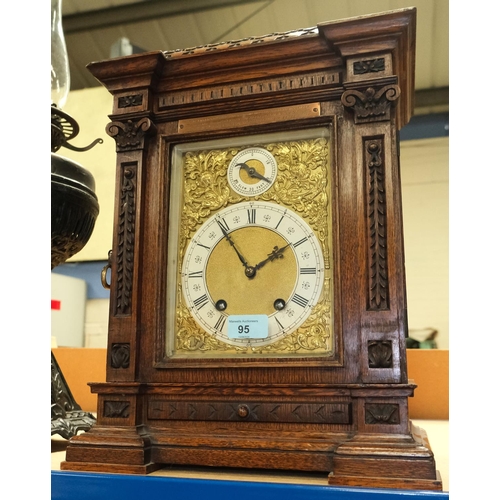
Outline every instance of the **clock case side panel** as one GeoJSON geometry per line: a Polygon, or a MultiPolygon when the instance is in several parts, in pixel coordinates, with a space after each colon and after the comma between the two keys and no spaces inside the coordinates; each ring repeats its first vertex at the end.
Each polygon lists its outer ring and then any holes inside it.
{"type": "Polygon", "coordinates": [[[404,252],[401,227],[402,211],[397,144],[394,123],[390,121],[367,125],[354,124],[347,113],[339,138],[340,157],[340,205],[343,209],[340,219],[342,262],[342,295],[348,298],[344,304],[344,321],[349,321],[350,327],[345,324],[344,334],[346,359],[358,365],[357,379],[365,383],[408,383],[407,374],[405,338],[407,334],[404,268],[404,252]]]}

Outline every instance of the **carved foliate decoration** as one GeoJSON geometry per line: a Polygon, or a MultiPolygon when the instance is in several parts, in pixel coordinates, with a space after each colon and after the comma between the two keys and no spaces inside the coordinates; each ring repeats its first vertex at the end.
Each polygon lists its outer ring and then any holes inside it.
{"type": "Polygon", "coordinates": [[[224,50],[249,45],[259,44],[301,36],[314,35],[318,34],[318,27],[311,27],[298,30],[294,30],[285,32],[280,32],[259,36],[253,36],[242,39],[204,45],[183,49],[179,49],[168,51],[164,51],[163,53],[166,58],[174,58],[215,51],[220,50],[224,50]]]}
{"type": "Polygon", "coordinates": [[[236,402],[214,402],[194,401],[186,402],[157,400],[149,403],[148,414],[150,419],[180,420],[245,421],[262,422],[298,422],[347,424],[351,423],[351,412],[350,403],[324,403],[316,404],[279,402],[281,403],[263,402],[240,403],[236,402]]]}
{"type": "Polygon", "coordinates": [[[372,310],[389,310],[389,289],[387,265],[386,202],[385,173],[385,167],[383,147],[383,140],[378,138],[364,140],[364,158],[366,174],[366,194],[368,249],[368,300],[367,309],[372,310]]]}
{"type": "Polygon", "coordinates": [[[379,340],[375,341],[368,341],[368,354],[369,368],[392,368],[393,364],[392,347],[392,341],[379,340]]]}
{"type": "Polygon", "coordinates": [[[354,112],[354,119],[355,123],[362,123],[389,120],[391,105],[400,97],[400,88],[396,85],[387,85],[379,89],[372,87],[368,87],[365,91],[353,90],[348,90],[343,93],[341,99],[342,104],[347,108],[351,108],[354,112]]]}
{"type": "Polygon", "coordinates": [[[137,106],[141,105],[143,101],[143,95],[141,94],[137,94],[135,95],[123,96],[118,98],[118,108],[134,107],[137,106]]]}
{"type": "Polygon", "coordinates": [[[384,424],[395,425],[400,423],[399,405],[395,404],[365,404],[365,424],[384,424]]]}
{"type": "Polygon", "coordinates": [[[111,367],[117,369],[121,368],[125,369],[130,366],[130,343],[116,343],[112,344],[110,352],[111,367]]]}
{"type": "Polygon", "coordinates": [[[355,75],[384,71],[385,69],[385,58],[375,58],[377,59],[366,60],[354,62],[353,67],[353,71],[355,75]]]}
{"type": "Polygon", "coordinates": [[[130,414],[130,403],[127,401],[111,401],[107,400],[109,401],[104,401],[104,417],[113,418],[128,418],[130,414]]]}
{"type": "Polygon", "coordinates": [[[120,191],[120,201],[118,231],[118,244],[115,262],[116,268],[116,292],[115,315],[126,315],[131,313],[131,305],[134,263],[135,226],[136,212],[136,181],[137,163],[122,164],[120,191]]]}
{"type": "Polygon", "coordinates": [[[55,193],[52,200],[52,221],[57,220],[58,224],[58,232],[51,233],[51,270],[65,262],[71,257],[83,249],[93,232],[96,220],[96,214],[89,212],[87,207],[81,209],[73,200],[64,201],[60,204],[54,203],[55,193]]]}
{"type": "MultiPolygon", "coordinates": [[[[176,352],[196,351],[205,353],[212,351],[243,354],[252,353],[330,353],[333,347],[331,343],[331,310],[333,301],[328,220],[326,216],[328,200],[327,172],[329,151],[328,142],[325,138],[272,143],[265,146],[277,160],[279,173],[272,187],[254,199],[275,202],[289,207],[303,217],[314,231],[321,245],[324,257],[325,275],[322,296],[303,325],[285,337],[267,346],[235,346],[224,343],[200,328],[181,299],[182,291],[179,285],[177,292],[177,317],[176,352]]],[[[179,261],[182,262],[187,243],[198,228],[210,215],[232,203],[239,203],[246,198],[230,190],[226,179],[227,165],[239,150],[217,150],[188,152],[184,160],[186,182],[179,239],[179,261]]]]}
{"type": "Polygon", "coordinates": [[[144,149],[144,139],[147,134],[154,134],[156,131],[156,127],[149,118],[144,118],[137,120],[133,120],[129,119],[124,122],[112,122],[107,125],[106,130],[108,134],[116,140],[116,151],[118,152],[141,149],[144,149]]]}

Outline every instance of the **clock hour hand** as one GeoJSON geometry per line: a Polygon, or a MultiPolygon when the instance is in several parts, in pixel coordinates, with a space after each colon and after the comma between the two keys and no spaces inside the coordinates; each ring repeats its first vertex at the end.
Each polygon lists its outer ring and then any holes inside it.
{"type": "Polygon", "coordinates": [[[257,270],[263,267],[266,263],[274,260],[283,258],[283,253],[285,249],[289,246],[291,246],[289,242],[288,244],[280,248],[277,247],[279,246],[274,246],[273,250],[269,253],[267,258],[262,261],[255,266],[255,270],[257,270]]]}
{"type": "Polygon", "coordinates": [[[262,175],[258,172],[257,172],[255,168],[251,167],[245,163],[240,163],[235,166],[238,167],[238,166],[247,172],[250,177],[260,179],[265,181],[271,184],[271,180],[262,175]]]}

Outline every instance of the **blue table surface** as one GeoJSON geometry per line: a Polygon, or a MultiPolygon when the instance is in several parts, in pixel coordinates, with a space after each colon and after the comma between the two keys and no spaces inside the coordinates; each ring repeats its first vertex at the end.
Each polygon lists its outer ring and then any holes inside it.
{"type": "Polygon", "coordinates": [[[289,500],[303,500],[307,499],[324,500],[328,499],[343,500],[381,500],[408,499],[449,500],[449,492],[422,491],[394,489],[374,489],[362,488],[263,482],[184,478],[77,472],[67,471],[51,471],[51,499],[56,500],[119,500],[150,498],[157,500],[188,499],[219,500],[229,498],[237,500],[275,500],[282,498],[289,500]]]}

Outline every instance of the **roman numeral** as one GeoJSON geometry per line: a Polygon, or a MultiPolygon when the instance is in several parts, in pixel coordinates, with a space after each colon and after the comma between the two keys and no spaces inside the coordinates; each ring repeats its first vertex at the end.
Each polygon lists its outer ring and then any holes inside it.
{"type": "Polygon", "coordinates": [[[192,272],[188,274],[188,278],[202,278],[203,276],[203,271],[195,271],[197,272],[192,272]]]}
{"type": "Polygon", "coordinates": [[[248,219],[248,223],[251,224],[255,224],[256,218],[256,209],[254,208],[247,210],[248,219]]]}
{"type": "Polygon", "coordinates": [[[221,219],[217,218],[216,221],[219,226],[224,234],[229,231],[229,227],[226,221],[222,218],[221,219]]]}
{"type": "Polygon", "coordinates": [[[210,250],[210,247],[202,244],[200,243],[196,243],[197,245],[202,247],[208,250],[210,250]]]}
{"type": "Polygon", "coordinates": [[[301,296],[297,294],[295,294],[291,300],[291,301],[304,308],[307,306],[308,300],[301,296]]]}
{"type": "Polygon", "coordinates": [[[307,241],[307,237],[305,237],[303,238],[297,242],[292,245],[295,247],[297,247],[303,243],[307,241]]]}
{"type": "Polygon", "coordinates": [[[280,219],[275,227],[276,230],[282,221],[284,217],[283,215],[281,218],[282,219],[280,219]]]}
{"type": "Polygon", "coordinates": [[[204,294],[193,301],[194,306],[199,310],[203,307],[209,302],[208,296],[205,294],[204,294]]]}
{"type": "Polygon", "coordinates": [[[221,332],[222,332],[224,326],[226,321],[226,316],[222,315],[221,315],[216,323],[214,328],[218,331],[221,332]]]}
{"type": "Polygon", "coordinates": [[[317,273],[317,269],[315,268],[300,268],[300,274],[315,274],[317,273]]]}

